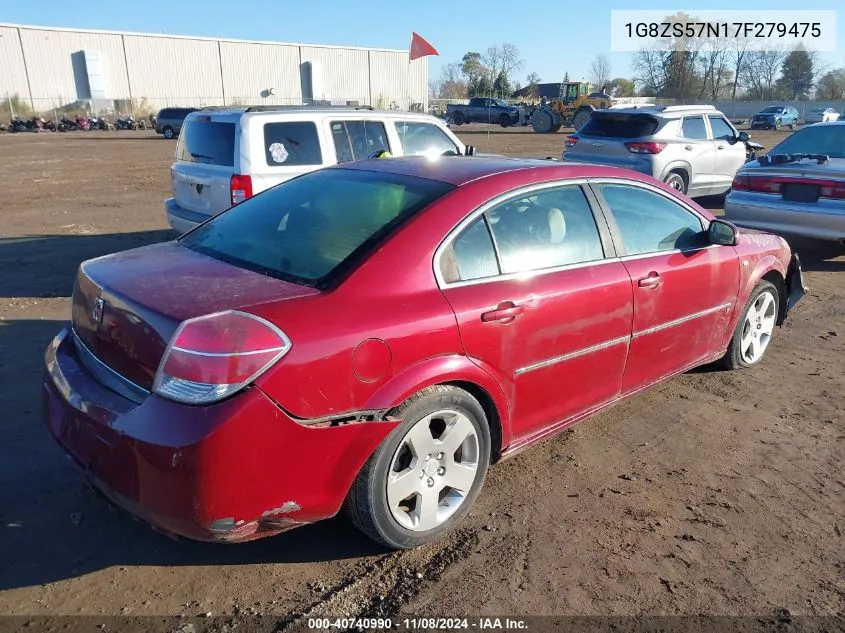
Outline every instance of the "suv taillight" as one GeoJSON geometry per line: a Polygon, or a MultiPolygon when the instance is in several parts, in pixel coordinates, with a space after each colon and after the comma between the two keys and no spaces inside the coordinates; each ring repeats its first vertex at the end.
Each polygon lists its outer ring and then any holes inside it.
{"type": "Polygon", "coordinates": [[[576,145],[579,139],[577,136],[567,136],[565,140],[565,147],[570,148],[576,145]]]}
{"type": "Polygon", "coordinates": [[[153,385],[153,392],[165,398],[188,404],[207,404],[215,402],[235,393],[255,380],[290,350],[291,342],[285,334],[271,323],[257,316],[232,310],[185,320],[175,332],[160,363],[153,385]]]}
{"type": "Polygon", "coordinates": [[[230,186],[231,203],[233,206],[245,200],[253,195],[253,193],[251,177],[247,175],[240,175],[236,174],[231,176],[230,186]]]}
{"type": "Polygon", "coordinates": [[[667,143],[649,142],[626,142],[625,146],[630,152],[640,154],[658,154],[666,148],[667,143]]]}

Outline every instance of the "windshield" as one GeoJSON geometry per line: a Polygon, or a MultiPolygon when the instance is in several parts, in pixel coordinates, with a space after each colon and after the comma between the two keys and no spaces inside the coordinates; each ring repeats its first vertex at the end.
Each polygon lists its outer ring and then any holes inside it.
{"type": "Polygon", "coordinates": [[[502,107],[509,107],[507,103],[504,101],[500,99],[493,99],[494,104],[499,106],[502,107]]]}
{"type": "Polygon", "coordinates": [[[764,109],[760,112],[765,114],[768,113],[778,113],[782,112],[783,108],[779,107],[769,107],[764,109]]]}
{"type": "Polygon", "coordinates": [[[179,136],[176,153],[176,160],[182,162],[191,162],[230,167],[234,165],[235,134],[235,124],[231,122],[221,122],[206,120],[194,119],[185,123],[179,136]]]}
{"type": "Polygon", "coordinates": [[[323,288],[367,254],[393,230],[421,209],[454,188],[448,184],[431,180],[382,172],[342,169],[329,169],[310,173],[272,188],[229,209],[184,236],[180,242],[188,248],[243,268],[296,283],[323,288]]]}
{"type": "Polygon", "coordinates": [[[768,155],[781,154],[806,153],[827,155],[832,158],[845,158],[845,126],[839,125],[824,125],[819,127],[813,126],[802,129],[792,134],[770,151],[768,155]]]}

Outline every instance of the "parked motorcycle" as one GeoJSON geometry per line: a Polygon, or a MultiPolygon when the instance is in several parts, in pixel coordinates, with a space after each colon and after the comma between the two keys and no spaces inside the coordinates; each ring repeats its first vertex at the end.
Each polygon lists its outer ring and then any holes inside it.
{"type": "Polygon", "coordinates": [[[116,129],[121,130],[135,130],[139,128],[138,124],[132,116],[126,116],[124,117],[118,117],[115,123],[116,129]]]}
{"type": "Polygon", "coordinates": [[[44,129],[52,132],[56,132],[57,130],[57,126],[54,120],[48,120],[44,122],[44,129]]]}
{"type": "Polygon", "coordinates": [[[58,123],[57,127],[59,132],[63,132],[72,131],[78,129],[76,121],[71,119],[67,118],[67,116],[62,116],[58,123]]]}
{"type": "Polygon", "coordinates": [[[27,122],[19,117],[15,117],[11,119],[8,129],[9,132],[24,132],[28,131],[27,122]]]}
{"type": "Polygon", "coordinates": [[[75,117],[76,129],[86,131],[90,130],[90,125],[89,118],[84,115],[80,114],[75,117]]]}
{"type": "Polygon", "coordinates": [[[26,121],[25,124],[27,131],[37,132],[41,131],[44,127],[44,119],[40,117],[34,117],[26,121]]]}

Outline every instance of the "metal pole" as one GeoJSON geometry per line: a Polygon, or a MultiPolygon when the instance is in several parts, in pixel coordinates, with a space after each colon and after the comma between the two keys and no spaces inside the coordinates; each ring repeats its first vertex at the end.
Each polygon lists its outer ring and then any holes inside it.
{"type": "Polygon", "coordinates": [[[11,96],[7,94],[7,99],[8,99],[11,116],[11,118],[13,121],[15,117],[15,113],[11,96]]]}

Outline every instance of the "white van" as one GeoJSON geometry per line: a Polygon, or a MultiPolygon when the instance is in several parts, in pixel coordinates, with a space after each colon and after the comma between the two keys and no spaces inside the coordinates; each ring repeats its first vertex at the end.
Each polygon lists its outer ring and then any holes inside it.
{"type": "Polygon", "coordinates": [[[251,196],[299,175],[324,167],[355,160],[367,159],[386,149],[392,156],[465,154],[466,148],[441,120],[429,115],[394,111],[380,111],[369,108],[288,106],[260,107],[207,109],[191,113],[185,119],[176,150],[176,159],[171,169],[172,197],[165,201],[168,222],[173,229],[184,233],[200,223],[251,196]]]}

